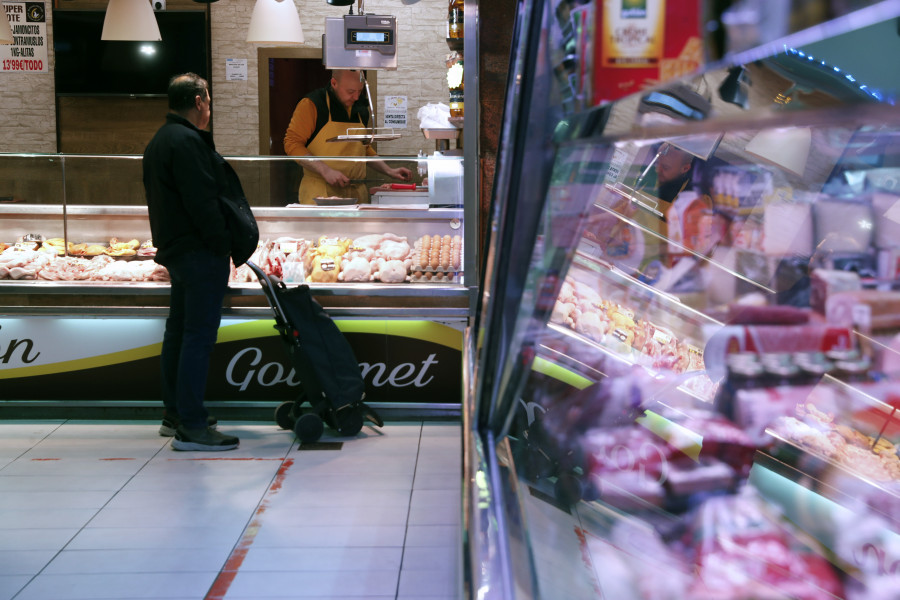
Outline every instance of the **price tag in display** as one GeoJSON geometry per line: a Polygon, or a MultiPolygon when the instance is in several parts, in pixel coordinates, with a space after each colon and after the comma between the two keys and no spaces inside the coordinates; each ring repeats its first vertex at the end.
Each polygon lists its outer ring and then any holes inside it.
{"type": "Polygon", "coordinates": [[[618,181],[621,171],[629,155],[624,150],[617,148],[612,157],[607,172],[605,182],[611,184],[612,184],[618,181]]]}
{"type": "Polygon", "coordinates": [[[279,246],[281,251],[286,254],[296,253],[298,249],[298,242],[282,242],[279,246]]]}
{"type": "Polygon", "coordinates": [[[862,330],[867,331],[871,328],[872,315],[870,305],[859,303],[852,306],[852,320],[854,324],[862,330]]]}

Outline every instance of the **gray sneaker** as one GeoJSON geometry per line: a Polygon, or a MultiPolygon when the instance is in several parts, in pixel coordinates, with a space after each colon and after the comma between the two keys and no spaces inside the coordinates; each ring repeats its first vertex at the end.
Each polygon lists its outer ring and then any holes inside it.
{"type": "Polygon", "coordinates": [[[209,427],[198,429],[188,429],[179,425],[171,442],[171,447],[176,450],[187,451],[223,451],[235,449],[239,446],[239,438],[221,433],[209,427]]]}
{"type": "MultiPolygon", "coordinates": [[[[180,422],[178,416],[163,416],[159,431],[159,435],[165,437],[171,437],[175,435],[175,432],[180,422]]],[[[209,415],[207,422],[208,427],[212,429],[217,429],[217,418],[209,415]]]]}

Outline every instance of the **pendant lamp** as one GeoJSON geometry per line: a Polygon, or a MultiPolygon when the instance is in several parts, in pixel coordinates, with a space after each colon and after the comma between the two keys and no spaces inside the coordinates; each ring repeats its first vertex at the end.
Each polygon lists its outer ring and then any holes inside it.
{"type": "Polygon", "coordinates": [[[110,41],[161,41],[161,36],[154,12],[149,0],[109,0],[102,29],[101,40],[110,41]]]}
{"type": "Polygon", "coordinates": [[[304,37],[298,12],[293,0],[257,0],[253,10],[248,31],[247,42],[281,45],[298,45],[304,43],[304,37]]]}
{"type": "Polygon", "coordinates": [[[0,44],[13,44],[13,37],[8,18],[1,2],[0,3],[0,44]]]}
{"type": "Polygon", "coordinates": [[[796,175],[802,177],[805,170],[811,147],[811,130],[807,127],[797,127],[795,128],[786,128],[768,129],[760,131],[750,140],[745,149],[748,153],[769,163],[775,165],[796,175]]]}

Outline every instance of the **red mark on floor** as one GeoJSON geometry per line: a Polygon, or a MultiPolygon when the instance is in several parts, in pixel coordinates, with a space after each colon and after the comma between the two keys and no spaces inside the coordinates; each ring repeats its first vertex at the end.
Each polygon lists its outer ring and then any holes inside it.
{"type": "Polygon", "coordinates": [[[55,461],[62,460],[59,458],[33,458],[30,460],[35,461],[55,461]]]}
{"type": "Polygon", "coordinates": [[[227,457],[204,457],[200,458],[168,458],[169,461],[279,461],[284,460],[279,458],[264,458],[242,457],[229,458],[227,457]]]}
{"type": "Polygon", "coordinates": [[[251,521],[214,582],[203,600],[220,600],[224,599],[257,535],[262,524],[260,518],[267,508],[269,497],[281,489],[288,469],[293,465],[294,459],[285,459],[276,474],[273,481],[256,510],[251,521]]]}

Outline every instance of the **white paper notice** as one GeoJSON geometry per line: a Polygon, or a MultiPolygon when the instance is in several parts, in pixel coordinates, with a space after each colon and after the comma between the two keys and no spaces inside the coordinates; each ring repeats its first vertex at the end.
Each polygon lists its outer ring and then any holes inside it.
{"type": "Polygon", "coordinates": [[[386,96],[385,100],[384,127],[401,128],[407,128],[407,121],[408,101],[406,96],[386,96]]]}
{"type": "Polygon", "coordinates": [[[226,75],[226,81],[245,81],[248,79],[247,60],[248,59],[228,58],[225,65],[226,75]]]}

